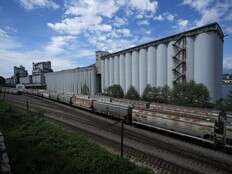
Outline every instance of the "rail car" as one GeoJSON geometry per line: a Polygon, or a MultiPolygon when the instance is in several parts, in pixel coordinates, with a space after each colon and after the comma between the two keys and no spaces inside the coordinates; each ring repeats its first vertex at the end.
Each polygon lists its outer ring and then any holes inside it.
{"type": "Polygon", "coordinates": [[[71,104],[71,97],[74,95],[70,93],[61,93],[63,94],[58,94],[57,96],[57,100],[63,103],[70,104],[71,104]]]}
{"type": "Polygon", "coordinates": [[[94,112],[106,115],[106,116],[113,117],[117,119],[124,119],[126,123],[130,124],[131,122],[131,115],[132,107],[127,105],[128,104],[110,102],[106,102],[95,100],[93,103],[93,112],[94,112]]]}
{"type": "MultiPolygon", "coordinates": [[[[230,121],[226,120],[222,114],[215,110],[188,107],[171,105],[156,103],[149,103],[141,101],[136,101],[112,98],[104,96],[96,96],[92,97],[85,95],[76,95],[63,93],[61,94],[54,92],[43,90],[31,90],[25,89],[24,93],[27,93],[40,96],[54,100],[64,103],[73,105],[73,106],[87,110],[104,115],[111,118],[124,119],[127,124],[142,125],[146,127],[158,129],[180,135],[193,138],[204,141],[218,144],[222,144],[226,146],[232,147],[232,115],[228,116],[230,119],[230,121]]],[[[2,89],[8,92],[17,94],[17,89],[11,89],[2,89]]]]}
{"type": "Polygon", "coordinates": [[[93,111],[93,104],[94,100],[90,98],[85,96],[86,97],[82,97],[74,95],[74,96],[71,97],[71,104],[76,107],[77,107],[91,111],[93,111]]]}

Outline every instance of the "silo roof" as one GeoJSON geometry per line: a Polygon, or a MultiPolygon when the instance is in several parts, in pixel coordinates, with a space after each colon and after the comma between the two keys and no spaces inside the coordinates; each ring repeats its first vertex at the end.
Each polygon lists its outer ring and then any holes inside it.
{"type": "Polygon", "coordinates": [[[112,53],[102,56],[101,59],[108,58],[114,56],[115,56],[126,53],[127,52],[138,50],[142,48],[144,48],[150,46],[154,46],[159,44],[164,43],[177,39],[182,36],[191,36],[199,34],[204,32],[208,32],[213,31],[217,32],[222,40],[223,42],[224,38],[224,34],[222,30],[222,29],[219,24],[215,22],[215,23],[208,24],[200,27],[195,28],[182,32],[172,35],[156,40],[142,44],[122,50],[112,53]]]}

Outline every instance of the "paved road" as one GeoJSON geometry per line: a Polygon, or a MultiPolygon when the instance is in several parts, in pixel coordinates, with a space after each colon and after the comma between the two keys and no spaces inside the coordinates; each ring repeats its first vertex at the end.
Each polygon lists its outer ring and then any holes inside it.
{"type": "MultiPolygon", "coordinates": [[[[127,125],[125,125],[125,151],[126,155],[132,158],[143,162],[150,166],[155,170],[159,169],[159,173],[205,173],[209,174],[228,173],[232,173],[232,156],[227,154],[209,149],[186,142],[145,130],[144,130],[127,125]]],[[[53,120],[57,123],[61,124],[67,128],[77,131],[80,131],[89,136],[99,143],[112,149],[119,150],[120,144],[120,124],[114,124],[115,121],[100,116],[95,114],[45,99],[36,96],[22,95],[13,95],[7,94],[5,99],[18,108],[25,109],[26,107],[25,102],[29,99],[30,111],[43,112],[46,117],[53,120]]]]}

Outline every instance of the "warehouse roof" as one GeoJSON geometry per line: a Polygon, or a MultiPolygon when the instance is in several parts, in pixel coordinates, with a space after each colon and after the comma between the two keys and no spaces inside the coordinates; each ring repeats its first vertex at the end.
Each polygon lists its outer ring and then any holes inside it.
{"type": "Polygon", "coordinates": [[[89,70],[95,68],[96,68],[95,64],[91,64],[91,65],[83,67],[79,67],[71,69],[68,69],[57,71],[46,73],[45,72],[45,76],[47,74],[53,74],[67,72],[76,71],[74,70],[78,71],[82,71],[89,70]]]}
{"type": "Polygon", "coordinates": [[[177,34],[166,37],[156,40],[133,47],[127,49],[121,50],[117,52],[105,55],[100,58],[102,59],[107,58],[121,54],[131,51],[137,50],[142,48],[145,47],[157,45],[161,43],[165,43],[170,41],[173,40],[177,39],[181,36],[185,35],[186,36],[192,36],[203,32],[216,31],[219,35],[223,42],[224,36],[223,31],[218,23],[212,23],[200,27],[185,31],[186,32],[177,33],[177,34]]]}

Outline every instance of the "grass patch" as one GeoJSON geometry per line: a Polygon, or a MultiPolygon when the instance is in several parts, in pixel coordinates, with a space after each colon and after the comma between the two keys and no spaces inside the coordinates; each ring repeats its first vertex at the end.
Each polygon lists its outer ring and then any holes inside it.
{"type": "Polygon", "coordinates": [[[67,174],[76,174],[80,173],[91,174],[107,174],[105,173],[114,174],[122,173],[135,174],[140,174],[151,173],[151,171],[147,169],[139,167],[125,159],[122,159],[118,156],[110,154],[100,147],[83,136],[75,133],[70,133],[65,131],[61,128],[48,123],[44,118],[41,118],[34,114],[19,113],[11,109],[11,106],[0,100],[0,129],[4,134],[9,157],[10,157],[13,173],[18,174],[60,174],[58,173],[67,174]]]}

